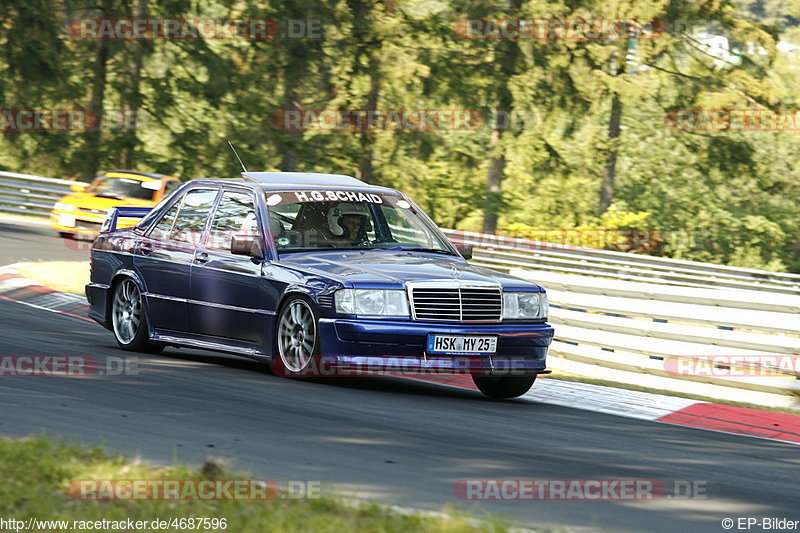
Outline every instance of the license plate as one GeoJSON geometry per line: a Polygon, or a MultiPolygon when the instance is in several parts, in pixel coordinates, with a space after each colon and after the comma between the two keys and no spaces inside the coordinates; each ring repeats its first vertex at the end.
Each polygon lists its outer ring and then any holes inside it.
{"type": "Polygon", "coordinates": [[[449,354],[453,355],[472,354],[495,354],[497,346],[497,336],[474,336],[429,334],[427,340],[427,345],[426,349],[428,354],[449,354]]]}
{"type": "Polygon", "coordinates": [[[70,227],[74,227],[76,223],[75,215],[63,214],[58,215],[58,224],[62,226],[70,227]]]}

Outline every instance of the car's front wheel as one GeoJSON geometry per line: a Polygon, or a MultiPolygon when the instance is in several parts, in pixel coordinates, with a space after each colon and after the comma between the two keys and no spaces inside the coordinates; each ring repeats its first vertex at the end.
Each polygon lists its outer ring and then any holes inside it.
{"type": "Polygon", "coordinates": [[[536,379],[536,375],[530,376],[473,376],[473,380],[475,384],[482,393],[491,398],[498,399],[505,399],[514,398],[522,395],[531,389],[536,379]]]}
{"type": "Polygon", "coordinates": [[[131,278],[124,278],[114,286],[112,305],[112,320],[113,332],[120,348],[131,351],[146,351],[152,353],[160,352],[163,348],[163,344],[150,342],[148,336],[148,328],[147,317],[144,309],[142,296],[138,286],[131,278]]]}
{"type": "Polygon", "coordinates": [[[271,369],[274,374],[289,377],[311,376],[315,374],[314,367],[319,351],[318,315],[312,302],[304,296],[296,295],[288,298],[281,307],[277,317],[277,322],[275,336],[275,351],[272,358],[271,369]]]}

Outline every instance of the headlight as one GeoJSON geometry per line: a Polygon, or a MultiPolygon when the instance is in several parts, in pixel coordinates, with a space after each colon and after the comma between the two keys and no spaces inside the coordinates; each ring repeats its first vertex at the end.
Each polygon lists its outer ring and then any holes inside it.
{"type": "Polygon", "coordinates": [[[515,319],[532,318],[536,319],[547,318],[548,310],[548,302],[546,293],[512,292],[503,292],[503,319],[515,319]]]}
{"type": "Polygon", "coordinates": [[[54,210],[69,211],[74,211],[78,209],[73,205],[61,202],[56,202],[53,207],[54,210]]]}
{"type": "Polygon", "coordinates": [[[336,312],[344,314],[402,316],[408,316],[409,312],[406,294],[403,290],[346,289],[345,289],[335,292],[335,302],[336,312]]]}

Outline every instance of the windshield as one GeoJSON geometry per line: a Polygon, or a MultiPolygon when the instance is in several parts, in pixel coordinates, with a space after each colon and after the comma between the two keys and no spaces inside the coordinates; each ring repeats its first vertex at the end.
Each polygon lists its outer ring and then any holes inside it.
{"type": "Polygon", "coordinates": [[[395,194],[380,194],[341,190],[312,190],[314,191],[266,192],[270,230],[279,253],[337,248],[354,249],[377,249],[422,250],[440,253],[455,254],[447,241],[416,207],[403,197],[395,194]]]}
{"type": "Polygon", "coordinates": [[[132,198],[146,200],[153,200],[156,191],[144,187],[145,183],[151,183],[148,181],[143,181],[131,178],[100,178],[93,183],[86,191],[99,196],[119,199],[128,198],[132,198]]]}

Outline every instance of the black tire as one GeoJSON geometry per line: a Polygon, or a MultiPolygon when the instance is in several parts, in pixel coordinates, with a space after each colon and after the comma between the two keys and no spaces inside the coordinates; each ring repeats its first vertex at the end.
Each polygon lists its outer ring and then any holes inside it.
{"type": "Polygon", "coordinates": [[[292,295],[285,300],[276,316],[273,354],[270,365],[272,373],[279,376],[292,378],[316,376],[320,350],[319,331],[319,314],[313,301],[308,297],[301,295],[292,295]]]}
{"type": "Polygon", "coordinates": [[[75,240],[76,240],[76,234],[68,232],[59,232],[59,236],[64,239],[75,240]]]}
{"type": "Polygon", "coordinates": [[[133,279],[126,277],[118,281],[114,286],[111,299],[112,331],[119,346],[122,350],[155,353],[160,353],[164,347],[163,343],[150,342],[148,335],[149,330],[147,314],[145,310],[142,296],[137,284],[133,279]]]}
{"type": "Polygon", "coordinates": [[[508,399],[518,397],[529,391],[533,385],[536,379],[536,375],[530,376],[505,376],[501,377],[491,376],[473,376],[474,383],[483,394],[494,399],[508,399]]]}

